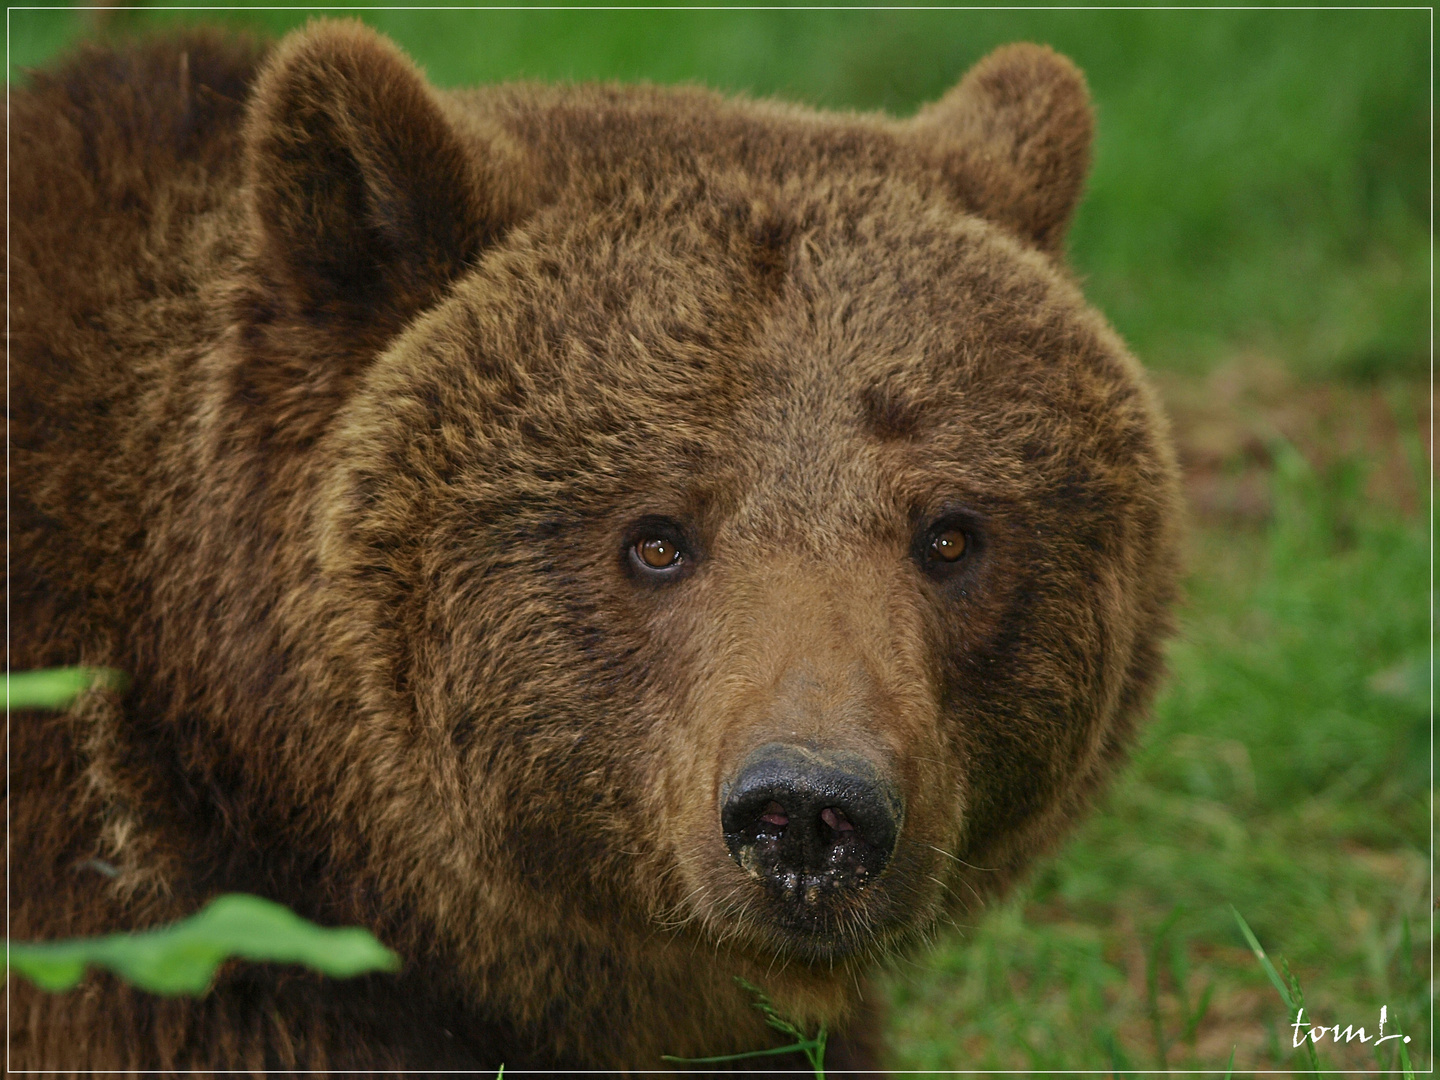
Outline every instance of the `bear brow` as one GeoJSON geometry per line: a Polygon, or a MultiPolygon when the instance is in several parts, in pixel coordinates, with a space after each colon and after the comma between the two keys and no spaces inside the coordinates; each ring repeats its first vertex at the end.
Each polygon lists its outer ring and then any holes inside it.
{"type": "Polygon", "coordinates": [[[871,433],[883,441],[903,440],[914,437],[920,431],[922,410],[919,403],[906,392],[893,386],[871,385],[862,390],[860,397],[864,420],[871,433]]]}

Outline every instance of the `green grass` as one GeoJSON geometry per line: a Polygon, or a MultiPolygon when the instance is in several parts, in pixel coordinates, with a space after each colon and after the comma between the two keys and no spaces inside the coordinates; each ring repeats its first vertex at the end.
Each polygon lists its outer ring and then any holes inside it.
{"type": "MultiPolygon", "coordinates": [[[[971,63],[997,44],[1021,38],[1046,42],[1074,57],[1088,73],[1099,110],[1100,131],[1093,179],[1072,233],[1073,258],[1093,297],[1150,363],[1197,372],[1238,351],[1257,350],[1287,357],[1309,374],[1365,377],[1423,369],[1428,353],[1429,13],[1422,10],[1212,11],[821,11],[694,12],[370,11],[364,17],[397,39],[445,86],[513,78],[696,81],[728,90],[779,95],[830,107],[883,108],[902,115],[944,92],[971,63]]],[[[10,13],[11,71],[42,62],[96,23],[70,9],[10,13]]],[[[305,12],[247,11],[223,13],[121,13],[104,21],[105,32],[118,34],[177,20],[218,19],[274,34],[304,22],[305,12]]]]}
{"type": "MultiPolygon", "coordinates": [[[[1013,900],[915,967],[900,966],[892,977],[897,1065],[914,1068],[1220,1068],[1233,1045],[1240,1070],[1293,1067],[1289,1018],[1234,924],[1233,904],[1272,953],[1285,956],[1307,988],[1310,1022],[1375,1026],[1382,1004],[1409,1035],[1417,1070],[1429,1064],[1429,777],[1428,536],[1424,521],[1400,519],[1361,496],[1362,469],[1351,461],[1318,476],[1287,446],[1278,447],[1273,522],[1261,531],[1206,527],[1199,536],[1181,636],[1171,650],[1173,677],[1129,771],[1076,839],[1013,900]]],[[[1318,1048],[1326,1067],[1376,1068],[1362,1047],[1333,1048],[1318,1048]]]]}

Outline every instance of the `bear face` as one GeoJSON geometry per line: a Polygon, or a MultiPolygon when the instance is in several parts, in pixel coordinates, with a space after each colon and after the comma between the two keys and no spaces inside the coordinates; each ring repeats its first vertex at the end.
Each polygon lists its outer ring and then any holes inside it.
{"type": "Polygon", "coordinates": [[[346,911],[447,971],[442,991],[511,1034],[484,1061],[650,1066],[654,1053],[719,1053],[758,1029],[727,975],[751,976],[797,1017],[839,1021],[854,1007],[854,976],[996,894],[1070,823],[1118,761],[1155,688],[1176,576],[1175,471],[1163,421],[1137,364],[1068,277],[1059,249],[1089,161],[1090,115],[1080,74],[1047,49],[1014,45],[987,58],[948,96],[907,122],[740,101],[693,90],[513,87],[440,95],[389,45],[356,24],[318,24],[281,44],[254,79],[233,171],[193,234],[206,251],[192,287],[214,332],[184,360],[154,365],[180,390],[153,432],[162,453],[135,466],[160,491],[143,568],[125,568],[143,647],[110,660],[135,674],[136,690],[88,765],[170,860],[168,889],[250,886],[309,910],[346,911]],[[184,751],[140,749],[135,731],[184,751]]]}
{"type": "Polygon", "coordinates": [[[534,211],[374,364],[338,423],[325,532],[336,581],[368,577],[355,568],[404,563],[363,590],[396,629],[381,650],[421,727],[448,733],[470,819],[456,830],[487,839],[480,865],[511,861],[528,886],[606,914],[625,907],[755,949],[825,961],[886,952],[912,941],[1035,849],[1114,758],[1157,663],[1153,648],[1168,590],[1170,459],[1132,360],[1049,256],[958,206],[944,169],[915,151],[922,123],[902,127],[754,111],[702,95],[616,94],[600,105],[626,155],[607,142],[569,167],[583,178],[534,211]],[[724,828],[726,804],[755,772],[777,774],[737,820],[724,828]],[[704,154],[686,141],[699,129],[722,147],[704,154]],[[841,802],[840,833],[819,819],[841,802]]]}

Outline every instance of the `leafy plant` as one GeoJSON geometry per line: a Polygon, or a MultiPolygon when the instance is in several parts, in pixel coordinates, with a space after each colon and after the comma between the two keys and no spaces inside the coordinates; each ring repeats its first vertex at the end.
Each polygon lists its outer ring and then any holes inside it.
{"type": "Polygon", "coordinates": [[[669,1062],[687,1064],[712,1064],[802,1052],[809,1062],[817,1080],[824,1080],[824,1054],[828,1033],[825,1025],[821,1024],[813,1038],[792,1022],[779,1014],[768,995],[758,987],[737,976],[735,981],[755,998],[753,1005],[764,1015],[769,1026],[795,1039],[794,1043],[781,1047],[729,1055],[697,1058],[683,1058],[663,1054],[663,1059],[669,1062]]]}
{"type": "Polygon", "coordinates": [[[326,974],[344,978],[375,970],[397,971],[400,959],[361,927],[323,928],[305,920],[284,906],[248,894],[226,894],[217,898],[195,915],[160,929],[46,943],[8,943],[9,967],[47,991],[63,991],[78,984],[90,964],[106,968],[137,987],[164,995],[201,994],[209,987],[219,964],[234,956],[256,961],[299,963],[326,974]]]}

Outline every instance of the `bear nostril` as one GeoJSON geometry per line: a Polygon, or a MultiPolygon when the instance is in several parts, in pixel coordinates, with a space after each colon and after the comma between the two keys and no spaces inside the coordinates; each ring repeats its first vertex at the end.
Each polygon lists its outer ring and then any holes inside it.
{"type": "Polygon", "coordinates": [[[821,812],[821,820],[836,833],[854,832],[856,827],[845,817],[843,812],[836,808],[828,807],[821,812]]]}
{"type": "Polygon", "coordinates": [[[759,820],[780,827],[786,826],[789,820],[788,815],[780,804],[772,800],[766,807],[759,820]]]}

